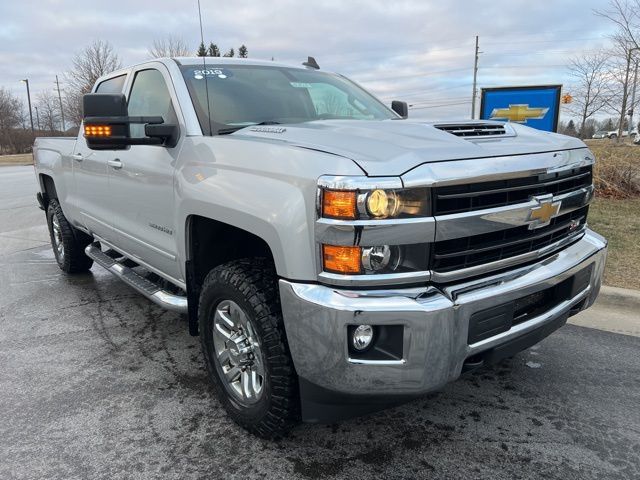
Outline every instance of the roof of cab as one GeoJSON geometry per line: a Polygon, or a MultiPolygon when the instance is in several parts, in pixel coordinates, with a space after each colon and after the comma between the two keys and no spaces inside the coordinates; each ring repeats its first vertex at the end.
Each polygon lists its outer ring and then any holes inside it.
{"type": "Polygon", "coordinates": [[[196,57],[172,57],[172,60],[176,61],[179,65],[202,65],[204,60],[207,65],[246,65],[269,66],[305,69],[307,68],[301,65],[295,65],[277,62],[270,60],[261,60],[244,58],[230,57],[196,57]]]}

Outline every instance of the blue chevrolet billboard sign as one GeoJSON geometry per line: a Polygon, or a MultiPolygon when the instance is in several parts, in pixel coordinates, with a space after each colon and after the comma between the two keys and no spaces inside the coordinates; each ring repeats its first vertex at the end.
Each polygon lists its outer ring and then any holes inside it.
{"type": "Polygon", "coordinates": [[[561,85],[548,85],[546,86],[533,86],[486,88],[482,88],[480,119],[517,122],[540,130],[557,132],[560,102],[561,85]]]}

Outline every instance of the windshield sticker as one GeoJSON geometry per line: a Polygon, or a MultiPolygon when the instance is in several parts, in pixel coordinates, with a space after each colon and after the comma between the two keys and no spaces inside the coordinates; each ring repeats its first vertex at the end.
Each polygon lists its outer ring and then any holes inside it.
{"type": "Polygon", "coordinates": [[[295,87],[296,88],[312,88],[311,84],[307,83],[297,82],[290,82],[291,86],[295,87]]]}
{"type": "Polygon", "coordinates": [[[225,79],[232,76],[232,72],[227,69],[202,69],[198,70],[193,70],[193,75],[195,79],[200,80],[206,78],[204,77],[211,78],[225,79]]]}

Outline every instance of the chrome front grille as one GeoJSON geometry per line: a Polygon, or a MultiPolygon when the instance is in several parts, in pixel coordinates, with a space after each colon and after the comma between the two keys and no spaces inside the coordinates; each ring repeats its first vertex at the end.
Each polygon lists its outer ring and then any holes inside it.
{"type": "Polygon", "coordinates": [[[592,185],[592,166],[586,166],[560,172],[513,179],[436,187],[432,189],[433,211],[434,216],[444,215],[481,210],[492,208],[525,203],[533,196],[548,194],[556,196],[592,185]]]}
{"type": "MultiPolygon", "coordinates": [[[[531,230],[528,225],[522,225],[514,228],[449,240],[434,242],[431,253],[431,264],[434,272],[443,273],[462,270],[489,264],[543,250],[572,236],[576,236],[584,230],[588,211],[588,205],[553,218],[548,226],[531,230]]],[[[499,268],[497,263],[493,269],[499,268]]]]}

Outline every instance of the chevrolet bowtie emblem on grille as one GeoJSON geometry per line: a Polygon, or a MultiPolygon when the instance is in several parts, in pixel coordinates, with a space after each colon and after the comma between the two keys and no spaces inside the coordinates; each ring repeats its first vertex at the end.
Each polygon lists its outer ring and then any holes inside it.
{"type": "Polygon", "coordinates": [[[490,116],[490,119],[501,120],[506,120],[518,123],[525,123],[529,120],[538,119],[543,119],[550,108],[538,108],[534,107],[532,108],[527,104],[510,104],[508,108],[494,108],[490,116]]]}
{"type": "Polygon", "coordinates": [[[549,225],[551,221],[559,212],[562,202],[560,201],[553,202],[553,198],[550,194],[549,196],[544,196],[532,197],[532,200],[537,201],[539,205],[532,208],[530,212],[528,220],[529,222],[529,229],[535,229],[549,225]]]}

